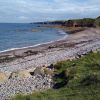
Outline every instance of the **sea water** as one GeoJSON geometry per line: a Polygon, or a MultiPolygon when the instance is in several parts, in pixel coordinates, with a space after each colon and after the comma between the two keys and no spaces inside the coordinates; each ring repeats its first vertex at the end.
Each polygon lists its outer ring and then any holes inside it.
{"type": "Polygon", "coordinates": [[[36,24],[22,23],[24,24],[20,23],[0,23],[0,51],[2,51],[14,48],[20,48],[24,47],[31,46],[38,44],[44,43],[57,40],[65,36],[66,34],[67,33],[63,34],[65,33],[59,30],[61,29],[50,28],[48,28],[38,27],[41,25],[36,24]]]}

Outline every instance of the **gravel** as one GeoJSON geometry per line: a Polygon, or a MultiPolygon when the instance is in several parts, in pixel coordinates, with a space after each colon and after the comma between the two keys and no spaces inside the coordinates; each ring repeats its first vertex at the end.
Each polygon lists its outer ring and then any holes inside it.
{"type": "Polygon", "coordinates": [[[8,80],[3,83],[0,84],[0,100],[5,100],[11,97],[12,96],[14,96],[16,94],[20,94],[21,93],[26,94],[34,92],[32,91],[36,91],[39,90],[37,91],[44,89],[48,89],[52,87],[52,81],[49,75],[49,77],[44,76],[46,77],[44,77],[40,75],[35,75],[37,76],[33,76],[29,78],[25,78],[21,79],[23,78],[18,78],[18,77],[13,79],[13,78],[8,80]]]}

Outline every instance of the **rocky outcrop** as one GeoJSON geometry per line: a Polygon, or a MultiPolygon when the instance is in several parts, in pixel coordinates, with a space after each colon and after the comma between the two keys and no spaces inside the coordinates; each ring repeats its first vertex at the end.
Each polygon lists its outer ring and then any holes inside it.
{"type": "Polygon", "coordinates": [[[31,77],[30,73],[26,70],[21,70],[23,71],[12,72],[9,77],[9,79],[20,77],[18,78],[26,78],[31,77]]]}
{"type": "Polygon", "coordinates": [[[4,72],[0,72],[0,83],[5,81],[9,78],[8,77],[4,72]]]}

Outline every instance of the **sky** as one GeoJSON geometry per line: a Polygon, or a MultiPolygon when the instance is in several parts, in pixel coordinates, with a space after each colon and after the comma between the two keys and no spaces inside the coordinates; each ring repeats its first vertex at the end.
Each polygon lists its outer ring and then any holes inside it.
{"type": "Polygon", "coordinates": [[[0,23],[4,23],[2,22],[9,23],[20,23],[33,22],[37,22],[51,20],[60,20],[65,19],[80,18],[89,17],[94,18],[100,16],[100,0],[0,0],[0,23]]]}

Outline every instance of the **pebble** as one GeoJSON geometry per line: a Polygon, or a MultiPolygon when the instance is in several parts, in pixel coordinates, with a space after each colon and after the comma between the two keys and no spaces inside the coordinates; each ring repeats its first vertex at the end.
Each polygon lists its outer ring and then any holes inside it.
{"type": "Polygon", "coordinates": [[[35,90],[38,91],[36,90],[48,89],[52,87],[52,80],[50,80],[50,77],[43,77],[40,75],[36,75],[36,76],[28,78],[25,78],[21,79],[23,78],[18,78],[18,77],[13,79],[13,78],[8,80],[5,82],[0,84],[0,100],[6,100],[8,98],[17,94],[24,93],[22,94],[27,94],[31,93],[35,90]]]}

